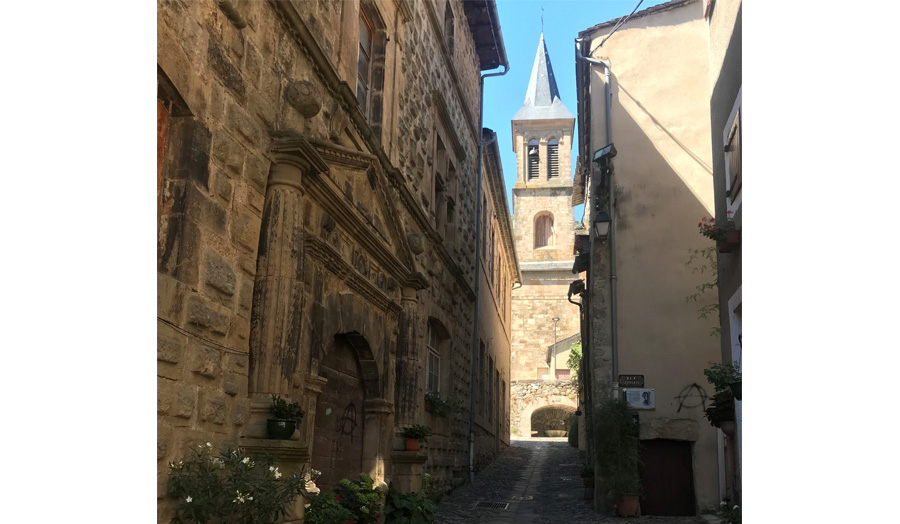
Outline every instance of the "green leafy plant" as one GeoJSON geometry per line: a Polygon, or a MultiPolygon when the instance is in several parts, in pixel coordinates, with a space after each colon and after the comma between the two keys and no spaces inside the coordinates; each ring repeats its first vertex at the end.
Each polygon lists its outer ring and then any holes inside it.
{"type": "Polygon", "coordinates": [[[430,391],[425,393],[425,400],[431,403],[431,412],[440,416],[444,416],[461,411],[463,402],[457,395],[451,395],[445,399],[438,392],[430,391]]]}
{"type": "Polygon", "coordinates": [[[304,516],[304,524],[311,524],[356,523],[357,516],[349,509],[342,505],[340,496],[333,493],[323,493],[313,499],[304,516]]]}
{"type": "Polygon", "coordinates": [[[639,428],[636,420],[630,412],[624,399],[616,399],[604,398],[596,418],[596,462],[605,488],[613,499],[617,499],[626,494],[640,495],[642,490],[639,473],[640,462],[639,453],[639,428]]]}
{"type": "Polygon", "coordinates": [[[444,491],[438,483],[434,481],[432,476],[426,473],[423,477],[423,494],[436,505],[440,503],[445,494],[444,491]]]}
{"type": "Polygon", "coordinates": [[[427,442],[427,437],[431,435],[431,430],[428,426],[422,425],[412,425],[401,428],[403,438],[418,439],[423,442],[427,442]]]}
{"type": "Polygon", "coordinates": [[[571,378],[571,384],[577,392],[582,381],[581,372],[582,350],[582,346],[581,342],[577,342],[570,347],[570,351],[567,363],[569,369],[573,371],[571,378]]]}
{"type": "MultiPolygon", "coordinates": [[[[708,291],[714,291],[718,285],[718,272],[715,246],[711,246],[701,249],[691,249],[689,258],[685,265],[691,269],[694,274],[709,274],[709,279],[696,286],[695,292],[686,297],[686,301],[700,303],[708,291]]],[[[698,309],[698,319],[705,320],[711,316],[718,321],[719,304],[717,294],[713,294],[712,302],[701,305],[698,309]]],[[[710,329],[709,336],[718,337],[721,329],[717,325],[710,329]]]]}
{"type": "Polygon", "coordinates": [[[725,239],[728,231],[737,230],[736,224],[732,217],[733,211],[727,211],[725,220],[716,220],[710,217],[704,217],[698,225],[700,234],[717,242],[725,239]]]}
{"type": "Polygon", "coordinates": [[[223,451],[218,457],[213,457],[211,442],[193,450],[193,458],[169,464],[168,494],[178,500],[172,522],[178,524],[190,522],[205,523],[213,521],[224,524],[267,524],[288,516],[288,506],[300,495],[309,498],[304,474],[283,475],[267,456],[251,457],[238,450],[223,451]]]}
{"type": "Polygon", "coordinates": [[[730,387],[732,383],[741,381],[741,374],[736,365],[716,363],[703,371],[708,381],[713,387],[715,391],[711,401],[705,410],[705,416],[713,427],[721,427],[722,423],[735,420],[734,405],[734,397],[730,387]]]}
{"type": "Polygon", "coordinates": [[[291,402],[277,395],[272,395],[271,412],[276,419],[291,420],[297,420],[298,422],[304,417],[305,413],[298,403],[291,402]]]}
{"type": "Polygon", "coordinates": [[[384,499],[384,489],[374,487],[374,480],[366,474],[361,474],[359,482],[346,479],[342,479],[337,490],[337,494],[342,505],[354,513],[356,524],[374,524],[380,520],[384,499]]]}
{"type": "Polygon", "coordinates": [[[435,503],[427,497],[418,493],[401,493],[391,489],[388,493],[384,510],[386,518],[385,524],[430,524],[434,522],[435,503]]]}

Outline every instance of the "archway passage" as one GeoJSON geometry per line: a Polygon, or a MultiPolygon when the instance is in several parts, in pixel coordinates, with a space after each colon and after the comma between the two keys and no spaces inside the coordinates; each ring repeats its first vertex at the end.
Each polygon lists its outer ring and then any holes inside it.
{"type": "Polygon", "coordinates": [[[311,461],[312,467],[322,472],[316,485],[325,491],[335,488],[342,478],[357,480],[362,470],[363,451],[365,387],[359,357],[346,338],[339,335],[320,365],[319,374],[327,380],[318,399],[316,410],[314,440],[311,461]]]}
{"type": "Polygon", "coordinates": [[[575,408],[559,405],[553,405],[540,408],[534,411],[531,416],[531,434],[535,437],[565,437],[568,433],[570,418],[575,412],[575,408]]]}

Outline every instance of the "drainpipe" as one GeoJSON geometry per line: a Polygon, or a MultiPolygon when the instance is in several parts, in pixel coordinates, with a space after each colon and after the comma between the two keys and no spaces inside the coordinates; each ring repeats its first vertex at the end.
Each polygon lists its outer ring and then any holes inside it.
{"type": "MultiPolygon", "coordinates": [[[[505,69],[501,72],[480,75],[479,85],[480,89],[478,139],[479,143],[477,169],[476,210],[475,222],[476,226],[474,261],[474,287],[475,299],[472,334],[472,352],[470,386],[469,446],[469,471],[470,483],[474,483],[475,475],[475,400],[476,392],[475,388],[478,351],[478,330],[480,267],[481,207],[482,198],[483,158],[483,147],[496,140],[496,132],[489,141],[484,141],[482,134],[483,124],[484,78],[505,75],[510,71],[504,48],[502,54],[497,49],[501,64],[505,69]]],[[[492,32],[502,43],[502,38],[499,34],[499,27],[493,27],[493,16],[491,20],[492,32]]]]}
{"type": "MultiPolygon", "coordinates": [[[[609,213],[611,221],[608,243],[609,247],[610,269],[611,342],[612,386],[612,398],[618,398],[618,358],[617,313],[615,238],[616,222],[614,186],[611,179],[609,201],[609,213]]],[[[609,62],[585,57],[581,53],[581,40],[576,39],[576,58],[587,63],[602,66],[605,72],[605,110],[606,144],[613,143],[611,129],[611,71],[609,62]]]]}

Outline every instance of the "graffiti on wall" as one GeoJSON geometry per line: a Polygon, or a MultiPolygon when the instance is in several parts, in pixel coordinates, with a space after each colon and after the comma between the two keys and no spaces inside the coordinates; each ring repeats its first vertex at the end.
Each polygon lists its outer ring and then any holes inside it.
{"type": "Polygon", "coordinates": [[[695,382],[682,389],[680,393],[674,398],[679,401],[677,412],[680,413],[683,408],[692,409],[702,407],[705,411],[706,407],[705,403],[709,397],[704,388],[695,382]]]}

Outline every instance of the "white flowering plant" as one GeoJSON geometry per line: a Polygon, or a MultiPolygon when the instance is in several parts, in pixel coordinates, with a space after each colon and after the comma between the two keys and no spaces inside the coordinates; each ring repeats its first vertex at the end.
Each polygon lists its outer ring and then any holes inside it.
{"type": "Polygon", "coordinates": [[[169,464],[168,494],[178,500],[172,522],[176,524],[217,522],[224,524],[267,524],[288,516],[288,508],[298,495],[310,496],[306,489],[308,475],[295,473],[284,475],[268,456],[254,457],[246,455],[240,450],[223,451],[218,457],[213,456],[211,442],[193,449],[194,458],[169,464]]]}
{"type": "Polygon", "coordinates": [[[731,504],[727,499],[721,502],[720,505],[719,515],[723,520],[724,524],[741,524],[741,511],[740,506],[731,504]]]}

